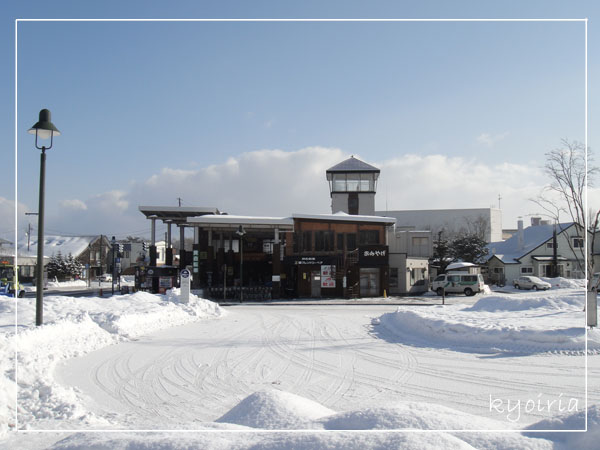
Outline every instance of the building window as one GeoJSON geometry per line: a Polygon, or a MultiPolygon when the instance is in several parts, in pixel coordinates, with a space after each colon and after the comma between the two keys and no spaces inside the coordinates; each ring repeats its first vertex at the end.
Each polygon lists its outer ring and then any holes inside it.
{"type": "Polygon", "coordinates": [[[315,251],[334,251],[334,231],[315,231],[315,251]]]}
{"type": "Polygon", "coordinates": [[[494,267],[493,269],[493,273],[498,274],[504,274],[504,268],[502,267],[494,267]]]}
{"type": "Polygon", "coordinates": [[[359,233],[359,245],[374,245],[379,244],[379,230],[360,230],[359,233]]]}
{"type": "Polygon", "coordinates": [[[343,251],[344,247],[344,236],[342,233],[338,233],[340,234],[337,234],[337,250],[342,251],[343,251]]]}
{"type": "Polygon", "coordinates": [[[299,239],[300,241],[299,235],[298,233],[293,233],[293,253],[299,253],[299,239]]]}
{"type": "Polygon", "coordinates": [[[302,241],[302,247],[303,251],[308,252],[312,251],[312,231],[305,231],[303,232],[302,241]]]}
{"type": "Polygon", "coordinates": [[[398,268],[395,268],[391,267],[390,270],[390,278],[389,283],[390,281],[390,287],[398,287],[398,268]]]}
{"type": "Polygon", "coordinates": [[[354,233],[347,233],[346,236],[347,251],[352,251],[356,249],[357,248],[356,241],[356,234],[354,233]]]}
{"type": "Polygon", "coordinates": [[[412,237],[412,243],[413,247],[427,246],[429,241],[430,240],[426,237],[412,237]]]}
{"type": "Polygon", "coordinates": [[[521,274],[524,275],[529,275],[533,274],[533,267],[529,266],[525,267],[521,267],[521,274]]]}
{"type": "Polygon", "coordinates": [[[546,243],[546,248],[549,249],[554,249],[554,242],[552,241],[546,243]]]}
{"type": "Polygon", "coordinates": [[[584,244],[584,239],[580,237],[574,237],[573,240],[573,248],[583,248],[584,244]]]}
{"type": "Polygon", "coordinates": [[[334,251],[335,249],[335,240],[334,242],[335,237],[335,233],[332,231],[326,231],[325,234],[325,250],[328,251],[334,251]]]}
{"type": "Polygon", "coordinates": [[[315,251],[324,251],[324,231],[316,231],[315,234],[315,251]]]}
{"type": "Polygon", "coordinates": [[[347,191],[352,192],[354,192],[359,191],[360,181],[360,174],[347,174],[346,187],[347,185],[347,191]]]}

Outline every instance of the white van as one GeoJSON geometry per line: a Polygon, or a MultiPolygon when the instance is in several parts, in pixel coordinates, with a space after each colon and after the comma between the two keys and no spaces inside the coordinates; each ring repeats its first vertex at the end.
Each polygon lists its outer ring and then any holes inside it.
{"type": "Polygon", "coordinates": [[[435,292],[440,296],[444,293],[463,293],[468,296],[472,296],[479,292],[483,291],[484,287],[484,282],[481,274],[455,273],[450,273],[448,274],[442,274],[435,278],[431,285],[431,290],[435,292]]]}

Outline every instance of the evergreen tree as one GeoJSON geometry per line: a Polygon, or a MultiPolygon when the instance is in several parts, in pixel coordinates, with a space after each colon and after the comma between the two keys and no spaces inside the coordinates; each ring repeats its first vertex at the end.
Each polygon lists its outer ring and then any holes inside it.
{"type": "Polygon", "coordinates": [[[487,244],[485,240],[474,234],[464,234],[466,235],[459,236],[452,241],[450,251],[453,259],[476,264],[484,262],[483,258],[488,254],[487,244]]]}
{"type": "Polygon", "coordinates": [[[433,256],[432,263],[439,267],[439,273],[444,273],[446,268],[449,264],[452,258],[451,251],[448,240],[443,237],[443,230],[438,232],[437,240],[433,244],[433,256]]]}
{"type": "Polygon", "coordinates": [[[46,266],[48,277],[51,278],[58,277],[60,272],[60,265],[57,256],[53,254],[50,258],[50,259],[46,266]]]}
{"type": "Polygon", "coordinates": [[[65,271],[64,276],[70,278],[75,277],[79,277],[83,270],[83,265],[79,261],[74,258],[70,252],[65,260],[65,271]]]}

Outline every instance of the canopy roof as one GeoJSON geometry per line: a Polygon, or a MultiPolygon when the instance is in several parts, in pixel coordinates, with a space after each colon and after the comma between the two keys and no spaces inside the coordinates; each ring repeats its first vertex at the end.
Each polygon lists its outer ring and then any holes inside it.
{"type": "Polygon", "coordinates": [[[148,218],[156,217],[158,219],[165,221],[169,220],[178,223],[186,222],[186,219],[190,217],[194,217],[206,215],[216,215],[220,214],[219,210],[214,207],[179,207],[157,206],[139,206],[139,210],[148,218]]]}

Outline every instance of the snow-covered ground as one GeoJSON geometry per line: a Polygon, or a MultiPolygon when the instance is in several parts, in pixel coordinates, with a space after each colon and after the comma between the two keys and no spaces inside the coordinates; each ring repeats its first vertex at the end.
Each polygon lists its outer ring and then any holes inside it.
{"type": "Polygon", "coordinates": [[[585,424],[585,353],[583,291],[568,285],[545,292],[494,292],[446,306],[321,305],[317,306],[235,306],[225,311],[213,303],[193,296],[190,304],[181,304],[176,290],[165,296],[142,293],[106,298],[45,297],[45,326],[34,328],[35,299],[18,299],[18,321],[15,326],[15,300],[0,299],[0,448],[112,449],[225,448],[311,449],[316,448],[496,448],[593,448],[600,437],[599,335],[595,329],[588,334],[589,390],[588,433],[556,433],[548,430],[581,429],[585,424]],[[18,328],[18,370],[15,374],[14,327],[18,328]],[[158,433],[140,433],[126,430],[164,430],[158,433]],[[60,430],[64,432],[39,433],[35,430],[60,430]],[[18,409],[18,425],[15,421],[15,405],[18,409]]]}

